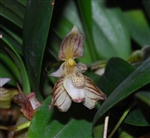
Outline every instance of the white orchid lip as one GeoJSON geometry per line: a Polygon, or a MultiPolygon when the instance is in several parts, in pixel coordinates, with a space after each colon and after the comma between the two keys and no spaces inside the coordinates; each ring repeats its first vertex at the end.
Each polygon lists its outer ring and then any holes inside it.
{"type": "Polygon", "coordinates": [[[75,102],[79,103],[84,101],[85,97],[85,93],[83,87],[82,88],[76,87],[75,86],[73,82],[71,77],[66,77],[63,82],[64,87],[66,90],[68,94],[74,102],[75,102]]]}
{"type": "Polygon", "coordinates": [[[82,74],[87,68],[85,64],[81,63],[76,63],[74,59],[79,57],[83,57],[84,52],[83,39],[83,34],[78,30],[76,26],[74,26],[72,30],[68,33],[62,42],[60,48],[58,58],[59,56],[59,60],[65,60],[57,71],[53,72],[50,76],[54,76],[59,78],[54,87],[54,94],[50,105],[49,108],[50,110],[53,106],[57,106],[58,109],[62,112],[66,112],[70,108],[72,101],[78,103],[83,103],[83,105],[90,109],[94,108],[98,100],[104,100],[106,99],[106,95],[94,84],[94,82],[87,77],[82,74]]]}

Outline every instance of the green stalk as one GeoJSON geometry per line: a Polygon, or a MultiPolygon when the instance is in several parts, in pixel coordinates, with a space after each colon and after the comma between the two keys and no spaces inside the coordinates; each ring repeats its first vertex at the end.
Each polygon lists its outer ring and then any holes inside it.
{"type": "MultiPolygon", "coordinates": [[[[28,122],[22,124],[16,127],[16,129],[14,126],[14,130],[12,127],[12,130],[19,131],[29,127],[31,122],[32,121],[28,121],[28,122]]],[[[9,131],[9,128],[4,126],[0,126],[0,129],[9,131]]]]}
{"type": "Polygon", "coordinates": [[[17,127],[15,130],[15,131],[19,131],[29,127],[31,122],[29,121],[27,122],[22,124],[18,126],[17,127]]]}

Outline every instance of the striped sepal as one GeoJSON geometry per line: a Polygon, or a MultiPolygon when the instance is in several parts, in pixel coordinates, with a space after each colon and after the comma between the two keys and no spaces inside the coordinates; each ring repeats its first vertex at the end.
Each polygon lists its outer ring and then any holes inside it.
{"type": "Polygon", "coordinates": [[[85,100],[83,104],[88,108],[90,109],[94,108],[97,102],[97,100],[104,100],[106,99],[106,95],[95,85],[93,81],[88,78],[89,77],[84,76],[85,78],[85,100]]]}
{"type": "Polygon", "coordinates": [[[63,83],[64,77],[61,77],[56,83],[54,87],[54,94],[50,105],[49,108],[52,108],[53,104],[54,106],[58,106],[57,107],[61,112],[65,112],[70,108],[71,104],[71,100],[63,85],[63,83]]]}
{"type": "Polygon", "coordinates": [[[60,60],[63,60],[71,58],[73,59],[79,57],[83,57],[84,52],[84,48],[83,41],[84,40],[83,35],[78,29],[76,26],[74,26],[71,31],[67,34],[61,44],[58,56],[60,60]]]}

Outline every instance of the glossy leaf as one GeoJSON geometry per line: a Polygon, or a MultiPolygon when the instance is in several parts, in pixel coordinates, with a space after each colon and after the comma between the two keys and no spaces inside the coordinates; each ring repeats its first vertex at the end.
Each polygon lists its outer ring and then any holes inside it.
{"type": "Polygon", "coordinates": [[[150,28],[147,21],[145,16],[142,10],[130,10],[132,11],[128,11],[124,13],[126,20],[127,23],[132,37],[138,44],[142,47],[146,45],[150,44],[150,28]]]}
{"type": "Polygon", "coordinates": [[[103,115],[113,107],[119,102],[123,100],[127,97],[133,93],[138,89],[150,82],[150,78],[149,76],[150,72],[149,67],[150,69],[150,58],[149,58],[146,60],[132,73],[124,80],[122,82],[109,96],[105,102],[102,105],[99,109],[94,118],[93,125],[95,125],[95,124],[101,117],[103,115]]]}
{"type": "Polygon", "coordinates": [[[108,62],[105,69],[105,73],[100,77],[98,85],[104,93],[105,93],[108,97],[114,89],[126,78],[136,69],[131,65],[125,61],[119,58],[111,58],[108,62]]]}
{"type": "Polygon", "coordinates": [[[57,108],[55,111],[54,107],[50,110],[48,110],[48,105],[49,107],[51,97],[48,97],[44,102],[40,108],[39,108],[34,117],[32,120],[29,130],[28,134],[28,138],[34,138],[32,137],[41,138],[47,138],[47,137],[51,138],[55,137],[56,138],[68,137],[75,138],[84,138],[82,137],[90,138],[92,137],[91,122],[89,122],[89,118],[91,121],[92,113],[92,112],[84,107],[83,106],[81,107],[82,104],[78,104],[77,107],[81,109],[75,109],[76,106],[73,106],[74,109],[70,109],[67,113],[62,113],[57,110],[57,108]]]}
{"type": "Polygon", "coordinates": [[[96,48],[97,51],[100,57],[103,58],[107,59],[113,57],[113,56],[117,56],[122,58],[125,59],[129,56],[130,52],[130,38],[128,30],[124,20],[122,12],[119,7],[110,8],[106,6],[106,5],[105,1],[101,1],[93,0],[92,3],[93,21],[93,36],[96,48]]]}
{"type": "Polygon", "coordinates": [[[32,88],[32,90],[36,92],[39,99],[41,97],[39,92],[39,88],[41,72],[42,64],[45,48],[49,30],[51,20],[53,9],[54,6],[51,4],[53,1],[54,0],[37,1],[28,0],[27,8],[24,19],[23,37],[24,49],[24,57],[27,69],[29,75],[32,88]]]}
{"type": "MultiPolygon", "coordinates": [[[[118,58],[111,58],[107,63],[106,65],[104,74],[100,77],[98,83],[97,83],[99,87],[107,96],[108,98],[109,96],[118,85],[120,85],[120,83],[132,73],[135,69],[134,67],[122,59],[118,58]]],[[[101,123],[97,126],[93,128],[94,137],[96,138],[98,137],[102,137],[103,133],[103,127],[104,119],[105,118],[101,119],[101,123]]],[[[110,113],[114,115],[112,116],[115,116],[115,119],[119,117],[117,116],[120,112],[120,108],[118,112],[118,107],[116,110],[116,114],[112,113],[110,113]]],[[[109,123],[109,127],[114,123],[113,121],[113,123],[109,123]]],[[[109,122],[112,121],[111,119],[109,122]]]]}
{"type": "Polygon", "coordinates": [[[89,46],[89,51],[90,49],[91,54],[90,54],[93,61],[97,60],[98,58],[97,51],[96,53],[96,48],[92,46],[94,46],[94,44],[92,32],[93,25],[92,14],[92,1],[90,0],[86,0],[86,2],[82,0],[78,0],[77,2],[78,2],[79,11],[81,16],[81,20],[83,21],[83,26],[85,31],[85,35],[87,42],[89,46]]]}

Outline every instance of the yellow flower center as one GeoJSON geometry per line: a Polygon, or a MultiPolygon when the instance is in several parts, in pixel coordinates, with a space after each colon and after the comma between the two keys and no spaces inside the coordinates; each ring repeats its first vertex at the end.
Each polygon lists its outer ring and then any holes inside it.
{"type": "Polygon", "coordinates": [[[76,63],[72,58],[69,58],[66,62],[65,60],[66,73],[66,75],[70,75],[70,74],[74,73],[75,69],[76,63]]]}
{"type": "Polygon", "coordinates": [[[73,66],[77,65],[76,64],[74,60],[70,58],[69,60],[68,58],[68,65],[73,66]]]}

